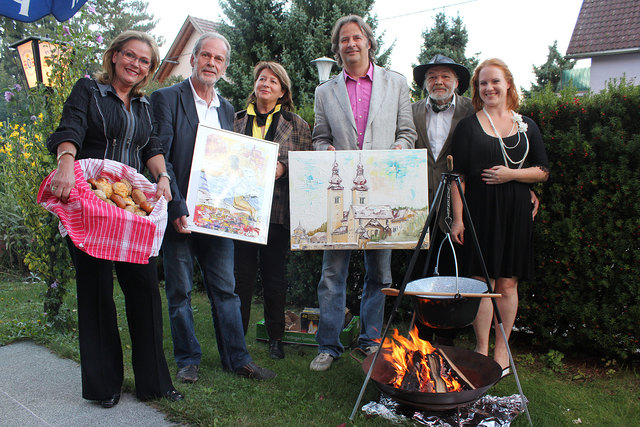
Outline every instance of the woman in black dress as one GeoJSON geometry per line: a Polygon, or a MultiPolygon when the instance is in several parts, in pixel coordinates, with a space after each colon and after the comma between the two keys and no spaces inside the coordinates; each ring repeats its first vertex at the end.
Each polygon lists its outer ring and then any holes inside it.
{"type": "MultiPolygon", "coordinates": [[[[149,101],[141,92],[149,81],[159,63],[158,46],[149,35],[136,31],[126,31],[115,38],[103,56],[102,72],[97,73],[95,79],[83,78],[76,83],[64,105],[60,125],[47,141],[49,150],[57,156],[57,170],[51,182],[51,192],[64,203],[68,202],[71,191],[76,185],[74,173],[74,160],[87,158],[110,159],[129,165],[141,172],[146,166],[157,182],[157,196],[172,200],[162,146],[152,134],[153,125],[149,101]]],[[[150,258],[148,264],[116,262],[95,258],[80,250],[67,237],[76,275],[79,335],[82,383],[82,394],[85,399],[97,401],[105,408],[111,408],[119,402],[123,376],[123,357],[113,294],[113,267],[125,297],[125,304],[132,345],[132,359],[137,397],[142,400],[164,397],[172,401],[182,400],[183,396],[173,386],[163,350],[162,327],[162,311],[155,258],[150,258]]]]}
{"type": "MultiPolygon", "coordinates": [[[[456,128],[453,137],[454,170],[463,178],[463,188],[493,288],[503,296],[496,301],[508,340],[516,316],[518,303],[517,285],[520,279],[532,279],[534,271],[533,244],[533,209],[529,188],[530,184],[547,181],[549,174],[547,156],[538,126],[531,120],[516,113],[519,101],[512,75],[505,63],[498,59],[488,59],[477,67],[472,78],[472,101],[477,113],[461,121],[456,128]]],[[[481,265],[470,236],[466,233],[461,200],[458,193],[453,191],[454,219],[452,226],[452,238],[456,242],[464,245],[464,274],[484,281],[481,265]]],[[[477,352],[488,356],[489,338],[493,309],[490,299],[482,299],[474,325],[477,352]]],[[[502,334],[496,333],[494,359],[508,373],[509,359],[502,334]]]]}

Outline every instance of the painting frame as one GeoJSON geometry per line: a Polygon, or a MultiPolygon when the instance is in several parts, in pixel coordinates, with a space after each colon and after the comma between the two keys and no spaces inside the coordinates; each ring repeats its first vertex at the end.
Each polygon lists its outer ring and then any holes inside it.
{"type": "Polygon", "coordinates": [[[199,124],[196,136],[186,198],[187,207],[190,214],[187,219],[187,227],[190,231],[265,245],[267,242],[278,155],[279,144],[205,125],[199,124]]]}
{"type": "MultiPolygon", "coordinates": [[[[290,213],[290,246],[292,250],[415,249],[429,213],[428,190],[428,153],[426,149],[407,150],[353,150],[289,152],[290,213]]],[[[421,248],[427,249],[429,245],[428,234],[421,248]]]]}

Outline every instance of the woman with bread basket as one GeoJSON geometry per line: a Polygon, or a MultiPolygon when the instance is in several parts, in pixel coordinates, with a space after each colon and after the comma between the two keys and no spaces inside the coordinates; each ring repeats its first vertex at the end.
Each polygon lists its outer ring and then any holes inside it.
{"type": "MultiPolygon", "coordinates": [[[[70,192],[76,186],[73,163],[77,159],[110,159],[133,167],[140,173],[146,167],[157,180],[157,197],[163,196],[170,201],[171,195],[162,147],[152,135],[153,122],[149,102],[142,92],[159,63],[159,52],[155,41],[147,34],[135,31],[126,31],[115,38],[103,56],[102,71],[95,75],[95,79],[83,78],[77,82],[65,103],[59,126],[47,141],[49,150],[57,155],[57,169],[51,181],[51,193],[65,204],[69,199],[70,192]]],[[[95,258],[80,250],[67,238],[76,274],[80,352],[83,398],[99,402],[106,409],[118,404],[123,380],[123,358],[113,294],[113,267],[125,297],[125,304],[132,345],[132,360],[137,397],[142,400],[164,397],[175,402],[184,398],[173,386],[163,350],[162,327],[162,311],[155,257],[150,258],[148,264],[117,262],[95,258]]],[[[138,199],[132,212],[142,215],[150,206],[126,180],[113,184],[99,176],[92,183],[97,195],[126,209],[129,200],[138,199]]]]}

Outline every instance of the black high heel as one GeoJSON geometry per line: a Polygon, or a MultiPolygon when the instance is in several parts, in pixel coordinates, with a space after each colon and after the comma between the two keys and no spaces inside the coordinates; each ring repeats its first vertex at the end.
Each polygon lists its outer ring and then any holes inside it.
{"type": "Polygon", "coordinates": [[[184,395],[179,392],[175,389],[171,389],[165,393],[163,397],[171,401],[171,402],[175,402],[180,401],[184,399],[184,395]]]}
{"type": "Polygon", "coordinates": [[[103,400],[100,402],[102,407],[105,408],[111,408],[117,405],[120,399],[120,393],[116,393],[109,398],[110,399],[103,400]]]}

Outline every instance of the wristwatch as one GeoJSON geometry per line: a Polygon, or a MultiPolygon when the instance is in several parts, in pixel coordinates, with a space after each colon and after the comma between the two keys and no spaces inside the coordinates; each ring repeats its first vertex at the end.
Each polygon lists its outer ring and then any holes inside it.
{"type": "Polygon", "coordinates": [[[169,174],[166,172],[163,172],[159,173],[156,179],[156,183],[157,182],[161,179],[159,178],[166,177],[171,183],[171,178],[169,174]]]}

